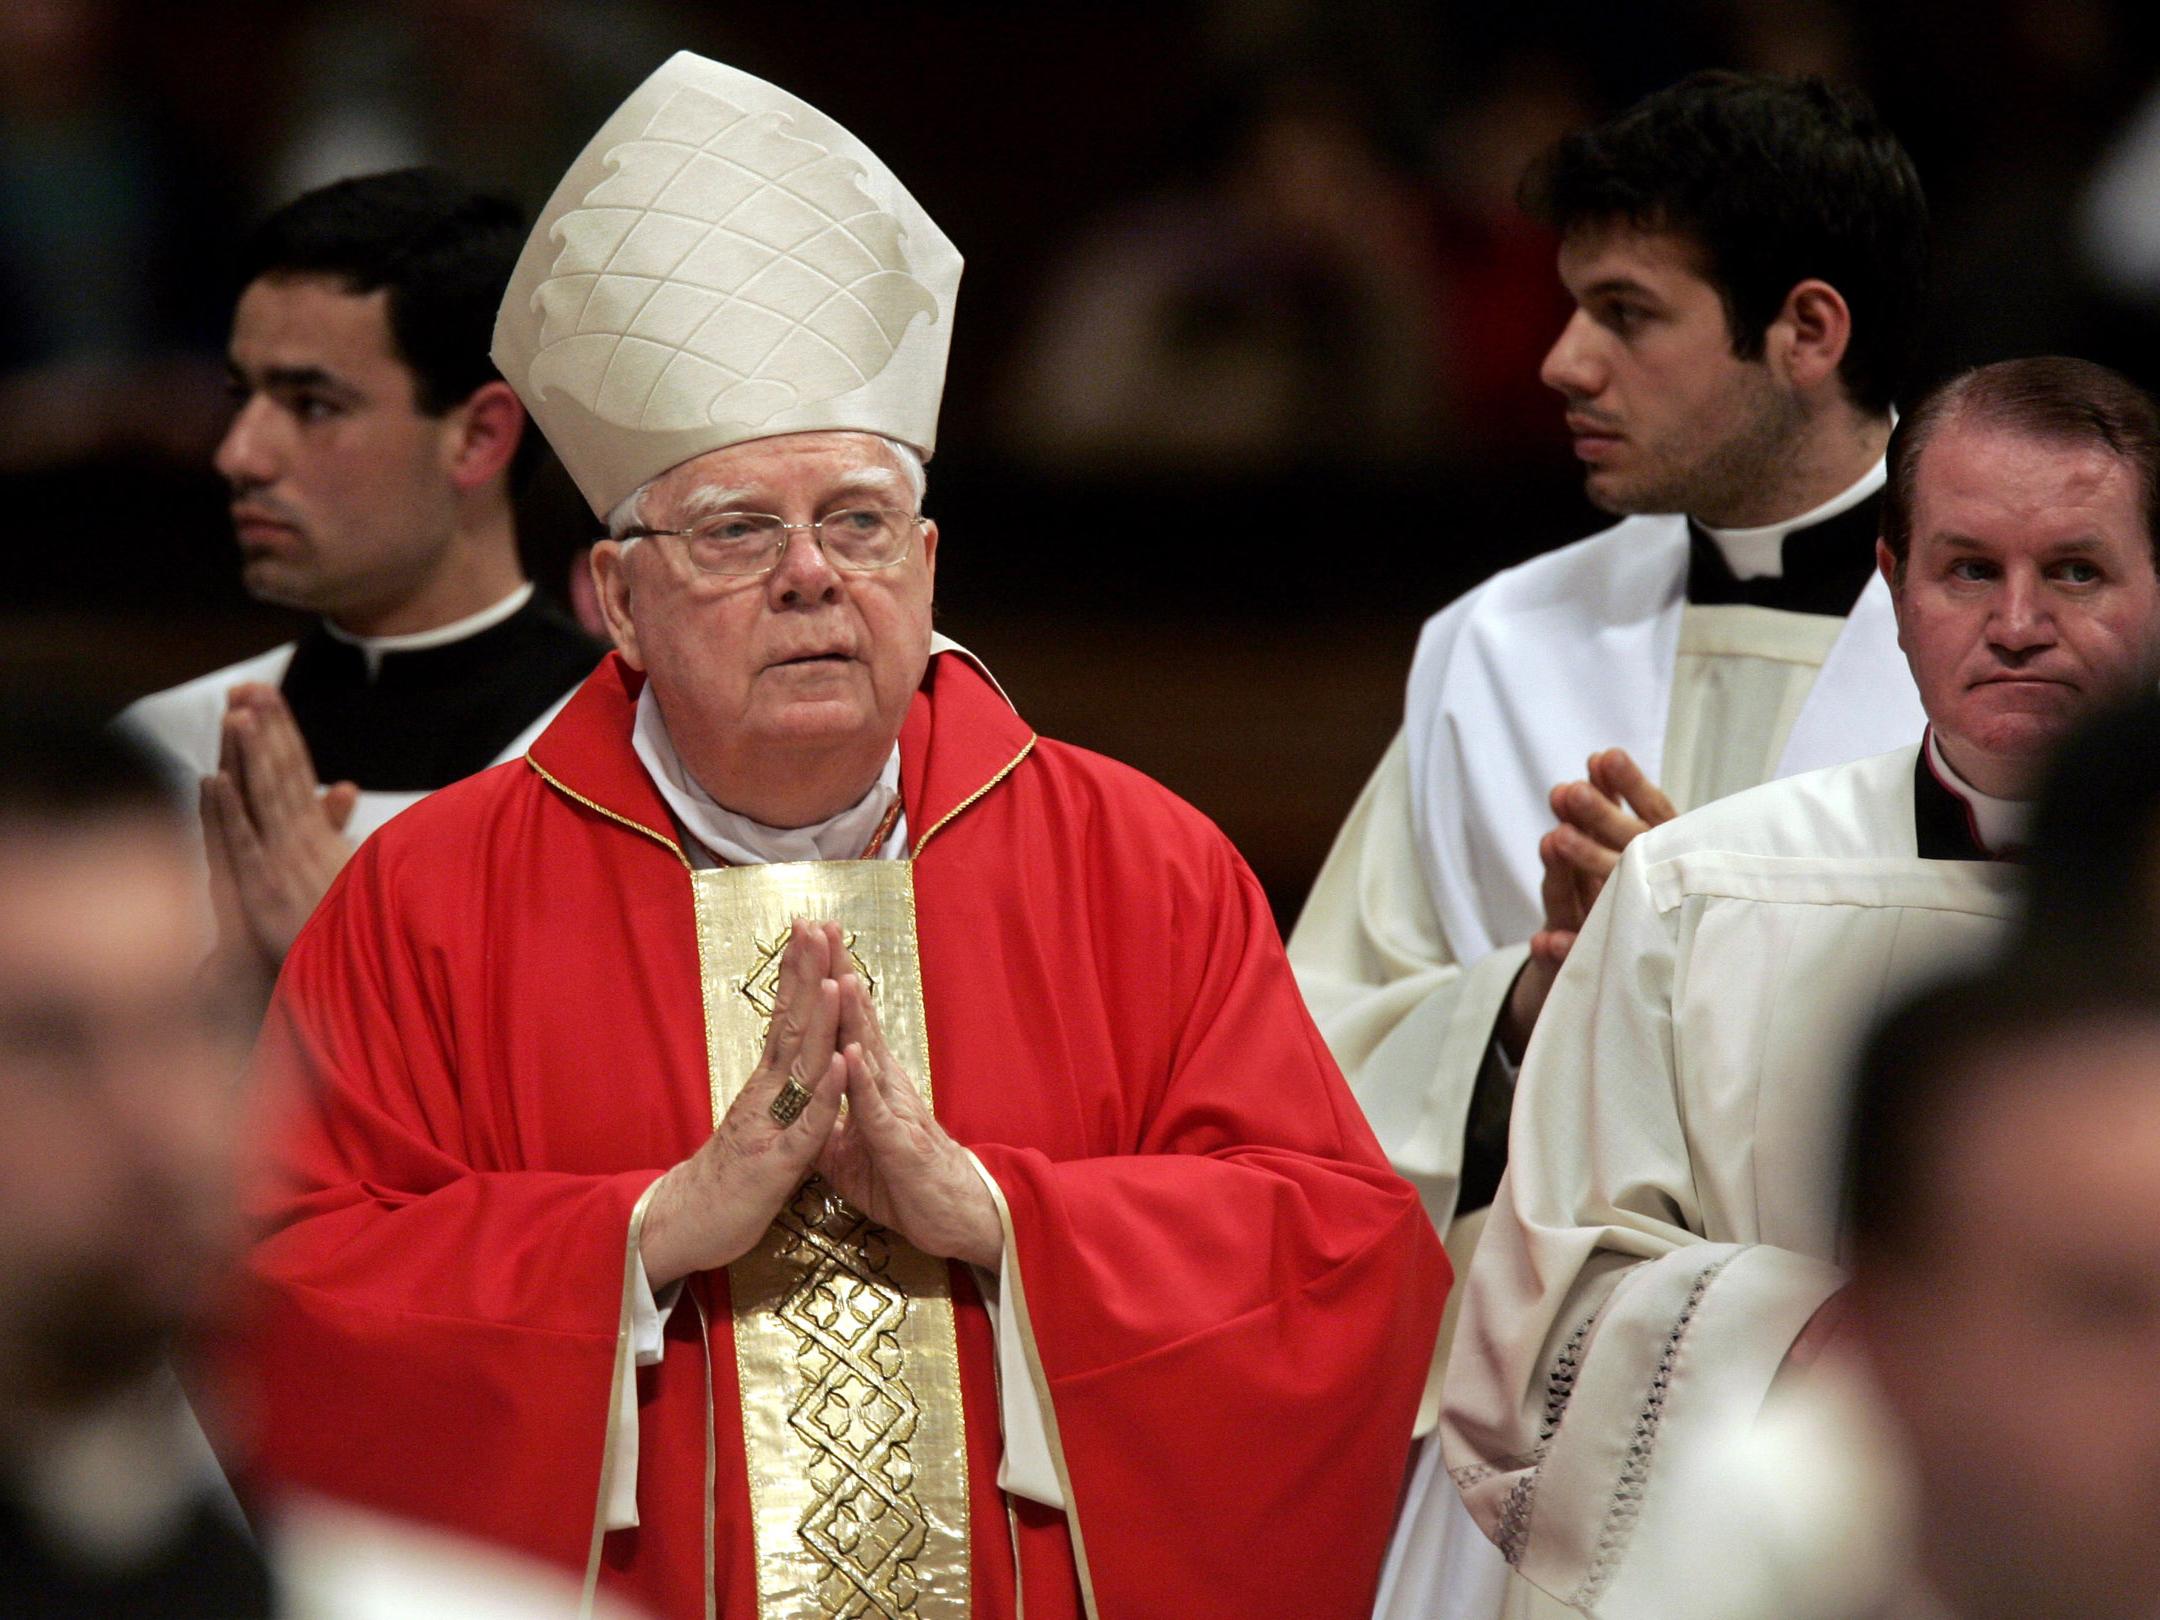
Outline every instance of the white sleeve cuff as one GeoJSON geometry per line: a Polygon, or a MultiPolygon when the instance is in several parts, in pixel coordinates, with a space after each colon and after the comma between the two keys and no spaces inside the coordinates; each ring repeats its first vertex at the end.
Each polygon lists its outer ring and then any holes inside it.
{"type": "MultiPolygon", "coordinates": [[[[1009,1269],[1014,1263],[1010,1242],[1003,1248],[996,1276],[974,1267],[978,1288],[995,1334],[1001,1428],[1004,1438],[997,1484],[1007,1492],[1062,1511],[1067,1505],[1053,1456],[1046,1415],[1031,1372],[1026,1343],[1015,1312],[1004,1311],[1001,1302],[1010,1289],[1009,1269]]],[[[970,1153],[970,1161],[1002,1209],[1003,1196],[986,1168],[970,1153]]]]}
{"type": "Polygon", "coordinates": [[[640,1255],[636,1260],[631,1309],[632,1347],[637,1367],[658,1366],[663,1354],[663,1334],[666,1324],[680,1300],[685,1279],[678,1279],[655,1296],[640,1255]]]}
{"type": "MultiPolygon", "coordinates": [[[[645,1208],[652,1194],[650,1188],[634,1210],[630,1226],[621,1336],[626,1338],[632,1367],[655,1366],[663,1359],[663,1330],[682,1294],[684,1279],[677,1279],[655,1298],[639,1247],[645,1208]]],[[[605,1454],[613,1463],[607,1470],[602,1520],[607,1531],[634,1528],[639,1524],[636,1492],[639,1454],[639,1418],[637,1380],[629,1368],[620,1369],[605,1454]]]]}

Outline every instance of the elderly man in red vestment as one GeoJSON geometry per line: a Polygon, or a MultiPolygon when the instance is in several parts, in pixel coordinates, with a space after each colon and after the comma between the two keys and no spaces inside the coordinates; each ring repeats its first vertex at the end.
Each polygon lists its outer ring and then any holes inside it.
{"type": "Polygon", "coordinates": [[[671,1615],[970,1618],[1368,1613],[1447,1273],[1413,1193],[1390,1172],[1303,1010],[1256,883],[1210,823],[1135,772],[1034,735],[986,673],[929,627],[939,531],[919,513],[960,260],[912,197],[838,124],[747,74],[679,55],[630,98],[571,169],[526,250],[498,323],[496,357],[609,527],[594,573],[618,648],[529,752],[402,815],[361,850],[292,949],[264,1041],[265,1074],[295,1077],[238,1363],[254,1379],[263,1472],[514,1542],[671,1615]]]}

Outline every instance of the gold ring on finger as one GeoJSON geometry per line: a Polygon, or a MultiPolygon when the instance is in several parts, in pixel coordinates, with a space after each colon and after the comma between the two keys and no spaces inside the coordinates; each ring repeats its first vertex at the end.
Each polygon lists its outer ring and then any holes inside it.
{"type": "Polygon", "coordinates": [[[807,1107],[812,1097],[811,1092],[790,1075],[769,1106],[769,1113],[782,1127],[791,1126],[807,1107]]]}

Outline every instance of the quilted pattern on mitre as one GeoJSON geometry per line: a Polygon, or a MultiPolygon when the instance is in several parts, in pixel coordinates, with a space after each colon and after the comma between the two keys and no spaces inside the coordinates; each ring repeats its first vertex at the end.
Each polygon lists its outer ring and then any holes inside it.
{"type": "Polygon", "coordinates": [[[915,316],[938,317],[935,297],[910,271],[900,225],[863,191],[859,165],[781,127],[780,113],[749,114],[708,92],[682,88],[658,110],[641,136],[606,153],[611,173],[554,226],[560,252],[535,296],[543,324],[528,382],[536,390],[562,389],[604,422],[627,429],[668,431],[712,424],[753,432],[786,410],[849,394],[883,372],[915,316]]]}

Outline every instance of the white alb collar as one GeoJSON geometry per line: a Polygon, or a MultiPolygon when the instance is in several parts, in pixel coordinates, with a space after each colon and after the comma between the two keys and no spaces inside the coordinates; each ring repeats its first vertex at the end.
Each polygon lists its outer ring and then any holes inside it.
{"type": "Polygon", "coordinates": [[[394,635],[367,637],[352,635],[325,619],[324,628],[333,638],[362,650],[371,679],[378,673],[383,655],[424,650],[456,643],[502,623],[524,608],[534,595],[535,585],[527,580],[501,600],[477,612],[431,629],[394,635]]]}
{"type": "Polygon", "coordinates": [[[1993,856],[2024,845],[2034,809],[2033,801],[2003,799],[1990,796],[1973,787],[1949,765],[1932,727],[1928,729],[1926,744],[1929,760],[1941,783],[1966,803],[1979,842],[1993,856]]]}
{"type": "MultiPolygon", "coordinates": [[[[754,865],[857,858],[899,793],[900,761],[897,743],[868,794],[838,815],[808,827],[789,829],[767,827],[722,806],[689,774],[673,744],[649,681],[637,700],[632,747],[674,816],[697,846],[689,851],[696,865],[754,865]]],[[[907,828],[904,810],[877,852],[878,859],[898,858],[907,850],[907,828]]]]}
{"type": "Polygon", "coordinates": [[[1742,580],[1783,577],[1783,543],[1788,533],[1826,521],[1857,505],[1883,487],[1886,481],[1886,461],[1880,458],[1857,482],[1818,506],[1790,519],[1759,527],[1723,529],[1698,524],[1721,551],[1735,578],[1742,580]]]}

